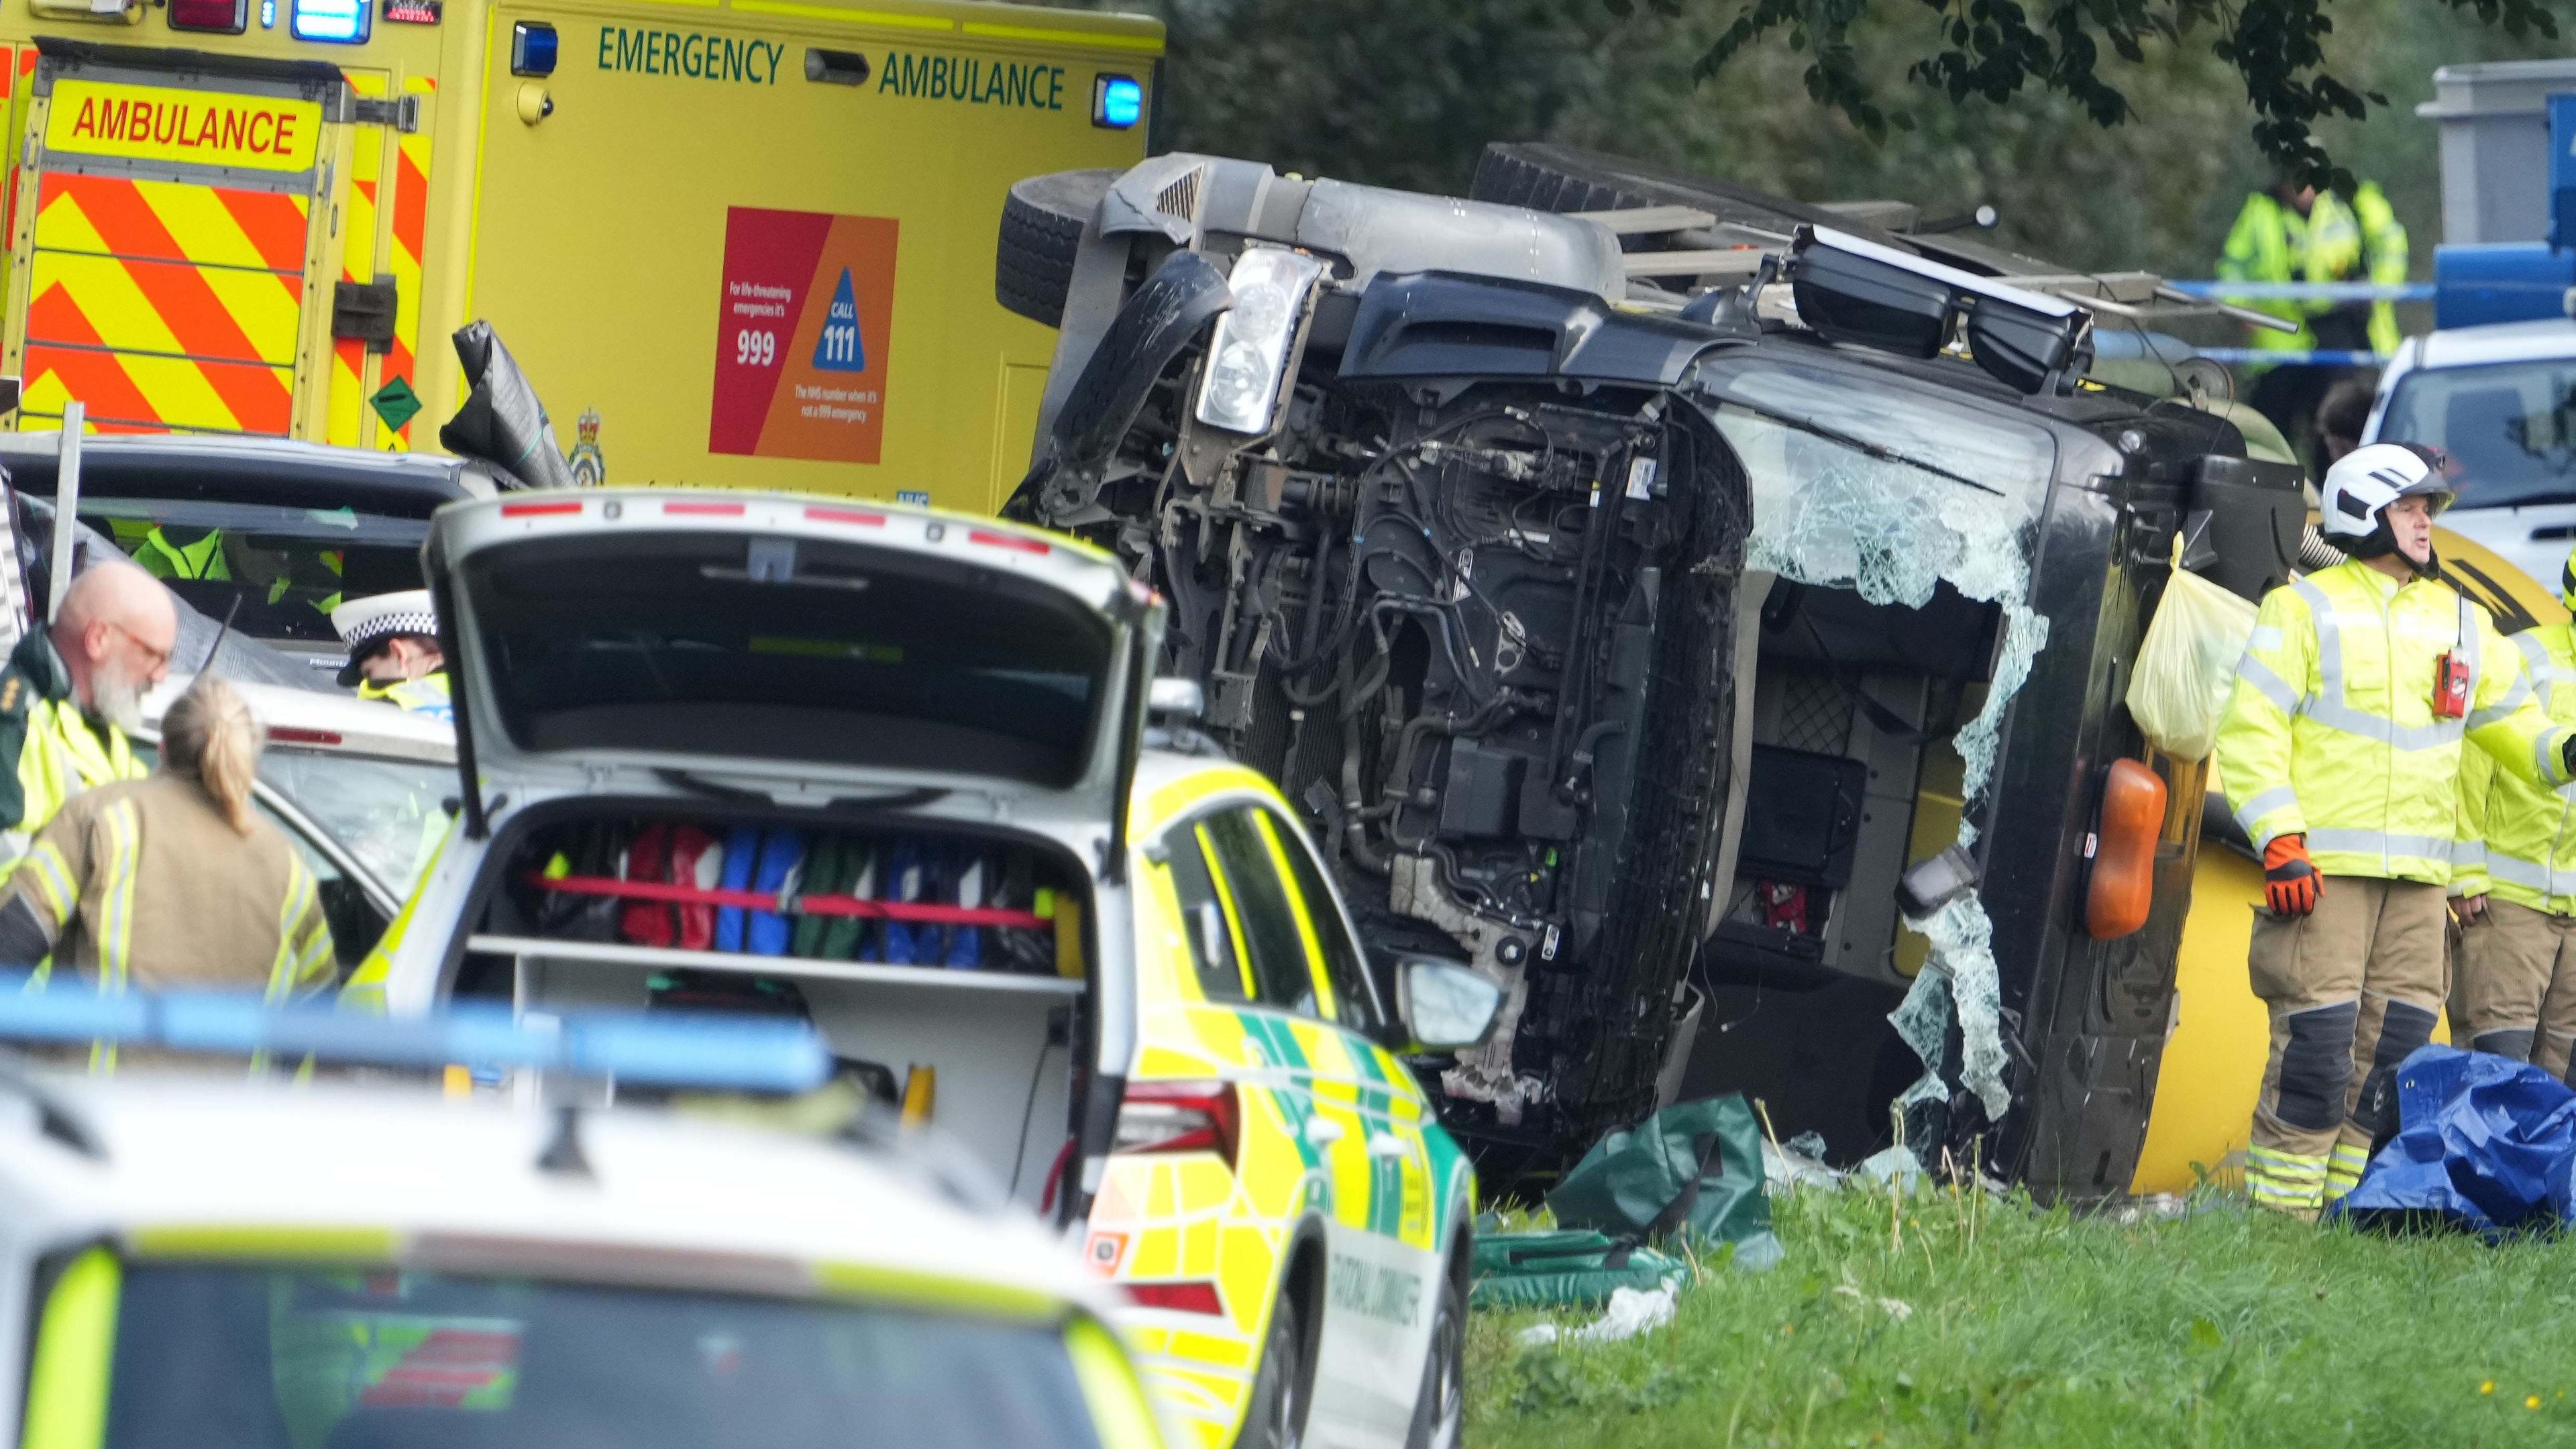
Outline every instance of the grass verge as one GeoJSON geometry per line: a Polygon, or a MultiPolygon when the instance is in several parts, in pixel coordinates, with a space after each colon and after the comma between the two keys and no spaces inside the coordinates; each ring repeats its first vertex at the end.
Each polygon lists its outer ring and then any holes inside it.
{"type": "Polygon", "coordinates": [[[1470,1449],[1983,1444],[2045,1446],[2576,1445],[2576,1240],[2487,1246],[2461,1237],[2394,1238],[2298,1224],[2209,1196],[2189,1216],[2129,1222],[1929,1189],[1916,1195],[1801,1192],[1774,1203],[1786,1261],[1765,1276],[1712,1268],[1683,1290],[1674,1324],[1621,1344],[1520,1349],[1515,1336],[1545,1314],[1479,1312],[1469,1326],[1470,1449]]]}

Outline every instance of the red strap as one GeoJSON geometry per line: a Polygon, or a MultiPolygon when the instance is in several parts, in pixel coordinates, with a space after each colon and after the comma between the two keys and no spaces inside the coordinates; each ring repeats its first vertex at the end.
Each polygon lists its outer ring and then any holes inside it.
{"type": "MultiPolygon", "coordinates": [[[[787,903],[793,911],[818,915],[884,919],[929,924],[1051,930],[1053,921],[1029,911],[875,900],[842,895],[804,895],[787,903]]],[[[529,881],[539,889],[555,892],[674,904],[779,911],[783,903],[779,894],[589,876],[550,877],[532,872],[529,881]]]]}

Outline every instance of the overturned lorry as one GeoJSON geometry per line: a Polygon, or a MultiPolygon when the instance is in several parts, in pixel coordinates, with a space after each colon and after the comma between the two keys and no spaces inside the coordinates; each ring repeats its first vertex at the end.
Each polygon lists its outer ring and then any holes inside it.
{"type": "Polygon", "coordinates": [[[1374,947],[1456,953],[1509,989],[1506,1028],[1476,1054],[1435,1063],[1446,1115],[1496,1183],[1549,1172],[1600,1134],[1681,1096],[1741,1088],[1763,1098],[1783,1136],[1813,1130],[1845,1161],[1895,1141],[1983,1160],[2052,1196],[2124,1191],[2153,1099],[2204,796],[2200,767],[2152,752],[2122,707],[2127,667],[2170,568],[2194,566],[2251,597],[2289,573],[2303,511],[2297,470],[2254,460],[2224,412],[2087,381],[2095,323],[2144,324],[2187,304],[2148,278],[2074,278],[2029,260],[1573,151],[1522,146],[1489,153],[1474,202],[1282,176],[1256,163],[1187,154],[1022,183],[1002,220],[1001,300],[1061,330],[1031,470],[1005,512],[1092,538],[1170,600],[1164,668],[1202,683],[1205,733],[1278,781],[1327,850],[1374,947]]]}

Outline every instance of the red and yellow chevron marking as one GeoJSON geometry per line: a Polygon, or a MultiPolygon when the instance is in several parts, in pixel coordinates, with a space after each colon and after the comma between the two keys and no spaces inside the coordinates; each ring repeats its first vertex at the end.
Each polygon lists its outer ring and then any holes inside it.
{"type": "MultiPolygon", "coordinates": [[[[407,77],[404,92],[421,97],[421,129],[399,136],[393,185],[392,240],[383,269],[393,276],[397,289],[396,336],[382,369],[382,382],[399,377],[417,390],[416,374],[425,237],[432,152],[431,130],[436,81],[430,77],[407,77]]],[[[377,445],[390,452],[409,449],[417,417],[399,429],[378,429],[377,445]]]]}
{"type": "Polygon", "coordinates": [[[26,336],[24,415],[60,417],[64,402],[78,397],[102,430],[205,430],[284,435],[290,431],[309,202],[285,193],[57,172],[40,179],[26,336]]]}
{"type": "MultiPolygon", "coordinates": [[[[379,131],[360,127],[351,162],[349,184],[343,200],[344,245],[342,279],[356,283],[372,283],[376,272],[379,179],[385,147],[379,131]]],[[[325,439],[336,446],[358,446],[365,440],[370,386],[367,376],[365,343],[340,337],[333,342],[334,355],[325,439]]],[[[374,72],[343,72],[354,93],[371,99],[383,96],[387,78],[374,72]]]]}

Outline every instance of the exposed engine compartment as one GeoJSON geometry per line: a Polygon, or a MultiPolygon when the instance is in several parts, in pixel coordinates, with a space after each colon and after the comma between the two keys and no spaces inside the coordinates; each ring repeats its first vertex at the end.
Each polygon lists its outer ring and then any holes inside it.
{"type": "Polygon", "coordinates": [[[1750,514],[1742,472],[1708,419],[1659,388],[1578,388],[1544,380],[1343,378],[1332,366],[1351,297],[1327,295],[1275,431],[1253,440],[1201,425],[1190,412],[1203,364],[1194,357],[1164,375],[1108,462],[1088,478],[1040,469],[1009,510],[1109,546],[1171,600],[1163,670],[1201,681],[1207,703],[1201,727],[1231,753],[1275,779],[1328,850],[1371,948],[1465,957],[1511,992],[1495,1039],[1442,1071],[1453,1126],[1496,1150],[1540,1158],[1651,1108],[1680,987],[1706,912],[1728,767],[1737,583],[1750,514]]]}

